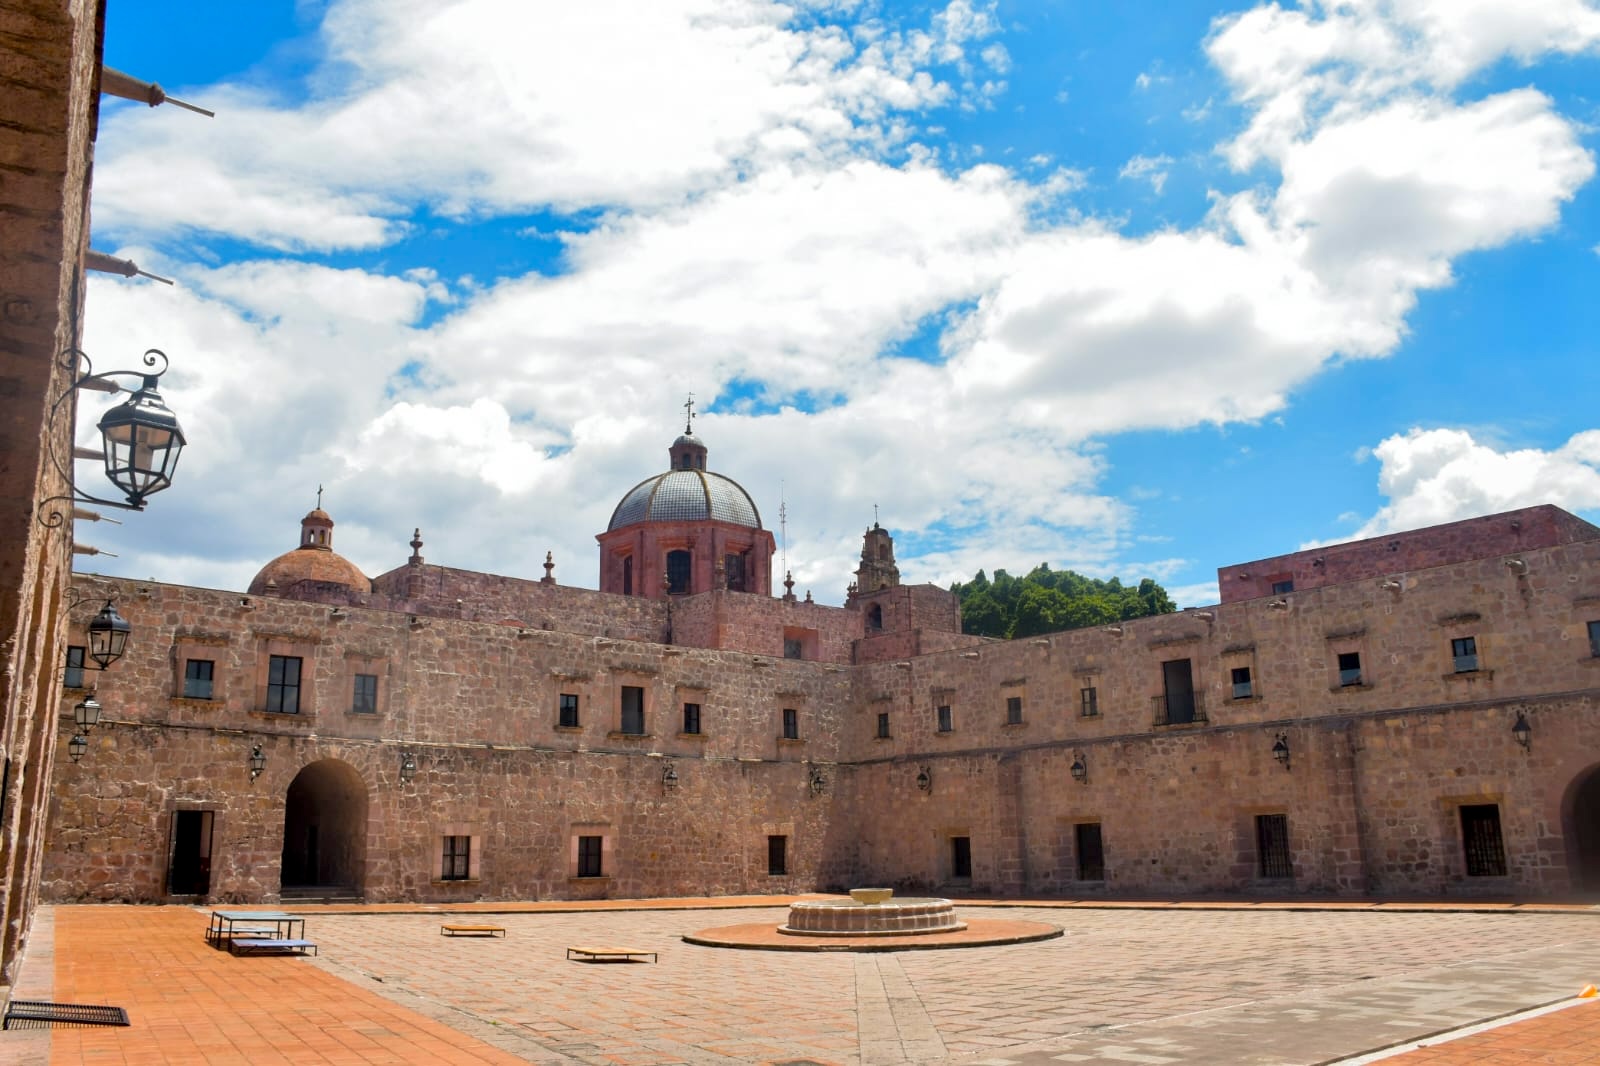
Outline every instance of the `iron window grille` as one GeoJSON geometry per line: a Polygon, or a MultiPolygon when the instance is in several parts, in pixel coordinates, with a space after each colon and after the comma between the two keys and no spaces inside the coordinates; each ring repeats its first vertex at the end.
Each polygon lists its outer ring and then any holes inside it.
{"type": "Polygon", "coordinates": [[[1023,720],[1023,699],[1019,696],[1006,697],[1006,724],[1011,725],[1021,724],[1023,720]]]}
{"type": "Polygon", "coordinates": [[[84,675],[86,659],[86,646],[71,645],[67,647],[66,662],[63,677],[63,686],[69,688],[84,688],[84,675]]]}
{"type": "Polygon", "coordinates": [[[1256,831],[1259,875],[1263,878],[1274,879],[1291,879],[1293,875],[1289,846],[1286,814],[1256,815],[1256,831]]]}
{"type": "Polygon", "coordinates": [[[798,713],[796,709],[785,707],[782,711],[782,738],[792,740],[799,739],[798,726],[798,713]]]}
{"type": "Polygon", "coordinates": [[[1209,720],[1202,693],[1194,692],[1180,696],[1159,695],[1152,697],[1153,717],[1153,725],[1160,726],[1187,724],[1208,724],[1209,720]]]}
{"type": "Polygon", "coordinates": [[[1451,639],[1451,646],[1455,672],[1459,673],[1472,672],[1479,669],[1475,637],[1469,637],[1451,639]]]}
{"type": "Polygon", "coordinates": [[[269,662],[266,711],[289,714],[299,714],[302,666],[302,659],[298,657],[272,655],[269,662]]]}
{"type": "Polygon", "coordinates": [[[1080,688],[1081,717],[1095,717],[1099,714],[1098,710],[1097,689],[1093,686],[1080,688]]]}
{"type": "Polygon", "coordinates": [[[1231,682],[1233,699],[1239,700],[1251,698],[1254,694],[1250,667],[1236,667],[1231,669],[1231,682]]]}
{"type": "Polygon", "coordinates": [[[578,860],[577,877],[603,877],[602,856],[602,836],[579,836],[578,841],[578,860]]]}
{"type": "Polygon", "coordinates": [[[953,719],[952,710],[949,705],[939,705],[936,710],[937,731],[942,733],[953,732],[953,719]]]}
{"type": "Polygon", "coordinates": [[[1101,881],[1105,880],[1103,847],[1100,823],[1080,823],[1075,826],[1075,836],[1077,867],[1077,881],[1101,881]]]}
{"type": "Polygon", "coordinates": [[[787,837],[783,835],[768,835],[768,876],[787,875],[787,837]]]}
{"type": "Polygon", "coordinates": [[[1339,683],[1341,687],[1357,686],[1363,683],[1360,655],[1356,652],[1338,653],[1337,660],[1339,683]]]}
{"type": "Polygon", "coordinates": [[[1467,876],[1505,876],[1507,871],[1498,804],[1481,804],[1477,805],[1463,805],[1460,809],[1463,845],[1467,876]]]}
{"type": "Polygon", "coordinates": [[[697,703],[683,703],[683,725],[682,732],[686,734],[697,735],[701,733],[701,705],[697,703]]]}
{"type": "Polygon", "coordinates": [[[786,659],[797,660],[803,659],[803,641],[799,639],[789,638],[785,638],[784,643],[784,656],[786,659]]]}
{"type": "Polygon", "coordinates": [[[214,660],[188,659],[185,663],[185,672],[183,694],[184,698],[207,700],[212,699],[214,690],[214,660]]]}
{"type": "Polygon", "coordinates": [[[558,700],[558,726],[565,728],[577,728],[579,724],[579,700],[577,694],[561,693],[558,700]]]}
{"type": "Polygon", "coordinates": [[[1275,595],[1281,595],[1290,593],[1294,591],[1294,583],[1292,579],[1272,581],[1270,592],[1275,595]]]}
{"type": "Polygon", "coordinates": [[[470,836],[460,835],[443,836],[441,872],[441,880],[466,880],[470,878],[470,836]]]}

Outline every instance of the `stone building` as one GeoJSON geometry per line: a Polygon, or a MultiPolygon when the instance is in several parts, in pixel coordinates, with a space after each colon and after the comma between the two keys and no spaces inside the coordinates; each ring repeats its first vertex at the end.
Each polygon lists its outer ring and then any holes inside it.
{"type": "Polygon", "coordinates": [[[113,598],[136,632],[130,653],[108,671],[70,676],[61,703],[60,742],[73,734],[71,707],[93,693],[105,710],[80,762],[62,764],[56,779],[43,890],[53,899],[272,901],[287,896],[439,901],[807,891],[868,883],[982,894],[1563,895],[1600,888],[1600,530],[1550,506],[1224,568],[1219,606],[1009,642],[962,635],[955,596],[934,586],[900,584],[890,534],[874,522],[845,608],[769,594],[772,545],[748,492],[704,471],[705,446],[688,433],[672,444],[670,470],[627,492],[601,537],[601,591],[524,579],[429,565],[416,535],[406,562],[369,580],[335,552],[334,520],[319,507],[303,519],[299,545],[266,565],[245,594],[80,575],[93,596],[113,598]],[[1237,596],[1234,586],[1282,574],[1296,583],[1237,596]]]}

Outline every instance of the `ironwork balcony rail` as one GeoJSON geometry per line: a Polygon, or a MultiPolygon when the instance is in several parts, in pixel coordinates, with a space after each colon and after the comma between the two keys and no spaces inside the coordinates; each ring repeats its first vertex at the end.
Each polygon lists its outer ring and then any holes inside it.
{"type": "Polygon", "coordinates": [[[1163,726],[1185,724],[1207,724],[1209,720],[1206,713],[1202,693],[1196,692],[1184,697],[1173,697],[1165,694],[1152,697],[1153,726],[1163,726]]]}

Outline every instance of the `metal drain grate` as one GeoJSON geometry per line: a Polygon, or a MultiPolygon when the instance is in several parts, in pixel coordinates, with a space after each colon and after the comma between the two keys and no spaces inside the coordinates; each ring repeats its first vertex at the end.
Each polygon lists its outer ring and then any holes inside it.
{"type": "Polygon", "coordinates": [[[54,1003],[50,1002],[13,1000],[7,1006],[1,1028],[8,1030],[14,1028],[26,1028],[55,1025],[92,1026],[126,1026],[130,1025],[125,1009],[116,1006],[54,1003]]]}

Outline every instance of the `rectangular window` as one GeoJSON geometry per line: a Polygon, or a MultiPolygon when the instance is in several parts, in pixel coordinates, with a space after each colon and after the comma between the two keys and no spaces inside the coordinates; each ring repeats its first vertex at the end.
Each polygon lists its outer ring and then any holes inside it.
{"type": "Polygon", "coordinates": [[[578,841],[578,856],[577,877],[603,877],[602,858],[602,846],[603,838],[599,836],[579,836],[578,841]]]}
{"type": "Polygon", "coordinates": [[[564,728],[577,728],[579,724],[579,698],[577,694],[561,693],[558,698],[558,726],[564,728]]]}
{"type": "Polygon", "coordinates": [[[1006,724],[1011,725],[1021,724],[1023,720],[1023,699],[1019,696],[1006,697],[1006,724]]]}
{"type": "Polygon", "coordinates": [[[1291,593],[1294,589],[1294,584],[1292,579],[1282,579],[1271,582],[1271,594],[1281,595],[1291,593]]]}
{"type": "Polygon", "coordinates": [[[783,835],[769,835],[767,851],[768,859],[768,874],[774,876],[787,874],[786,852],[787,848],[787,837],[783,835]]]}
{"type": "Polygon", "coordinates": [[[301,657],[271,655],[269,662],[266,711],[289,714],[299,714],[302,661],[301,657]]]}
{"type": "Polygon", "coordinates": [[[1162,662],[1164,692],[1160,699],[1156,724],[1166,725],[1191,723],[1205,718],[1196,713],[1196,697],[1194,693],[1191,660],[1185,659],[1162,662]]]}
{"type": "Polygon", "coordinates": [[[1100,823],[1081,823],[1075,826],[1075,836],[1077,867],[1077,881],[1101,881],[1105,880],[1103,848],[1100,823]]]}
{"type": "Polygon", "coordinates": [[[888,712],[880,712],[877,716],[877,738],[885,739],[890,737],[890,717],[888,712]]]}
{"type": "Polygon", "coordinates": [[[1080,691],[1081,717],[1098,717],[1097,687],[1081,687],[1080,691]]]}
{"type": "Polygon", "coordinates": [[[1282,879],[1292,878],[1293,874],[1288,841],[1286,814],[1256,815],[1256,830],[1259,876],[1263,878],[1282,879]]]}
{"type": "Polygon", "coordinates": [[[352,713],[373,714],[377,713],[378,677],[374,674],[358,674],[354,674],[353,685],[352,713]]]}
{"type": "Polygon", "coordinates": [[[65,669],[63,677],[64,687],[73,688],[84,688],[84,676],[86,657],[86,646],[70,645],[67,649],[65,669]]]}
{"type": "Polygon", "coordinates": [[[1463,845],[1466,863],[1466,871],[1469,876],[1504,876],[1507,872],[1498,804],[1481,804],[1477,805],[1463,805],[1460,809],[1463,845]]]}
{"type": "Polygon", "coordinates": [[[183,692],[184,698],[210,700],[213,696],[213,682],[214,660],[188,659],[185,663],[185,672],[183,692]]]}
{"type": "Polygon", "coordinates": [[[1455,673],[1474,672],[1479,669],[1475,637],[1452,638],[1451,645],[1455,673]]]}
{"type": "Polygon", "coordinates": [[[798,713],[796,709],[786,707],[782,712],[782,738],[787,739],[799,739],[798,726],[798,713]]]}
{"type": "Polygon", "coordinates": [[[970,838],[965,836],[950,837],[951,849],[951,875],[953,879],[971,879],[971,857],[970,838]]]}
{"type": "Polygon", "coordinates": [[[1233,698],[1237,700],[1250,698],[1253,694],[1251,671],[1249,667],[1237,667],[1231,669],[1231,681],[1233,698]]]}
{"type": "Polygon", "coordinates": [[[644,691],[642,687],[632,686],[623,686],[621,690],[621,720],[620,731],[625,734],[640,735],[645,734],[644,711],[644,691]]]}
{"type": "Polygon", "coordinates": [[[1587,623],[1587,629],[1591,656],[1596,657],[1600,657],[1600,621],[1591,621],[1587,623]]]}
{"type": "Polygon", "coordinates": [[[682,732],[686,734],[697,735],[701,733],[701,705],[697,703],[683,703],[683,719],[682,732]]]}
{"type": "Polygon", "coordinates": [[[784,657],[787,659],[798,660],[803,659],[803,655],[804,645],[802,639],[784,638],[784,657]]]}
{"type": "Polygon", "coordinates": [[[441,880],[468,880],[470,875],[470,836],[460,835],[443,836],[441,880]]]}
{"type": "Polygon", "coordinates": [[[1360,656],[1358,652],[1338,653],[1337,660],[1339,683],[1341,687],[1357,686],[1363,684],[1360,656]]]}
{"type": "Polygon", "coordinates": [[[953,719],[952,710],[949,705],[941,705],[936,708],[937,732],[945,733],[953,731],[953,719]]]}

